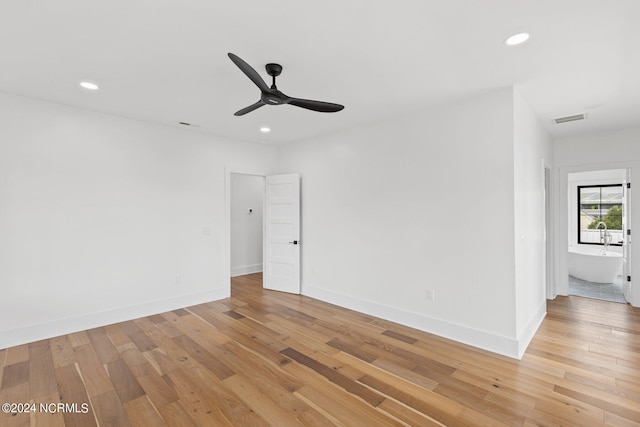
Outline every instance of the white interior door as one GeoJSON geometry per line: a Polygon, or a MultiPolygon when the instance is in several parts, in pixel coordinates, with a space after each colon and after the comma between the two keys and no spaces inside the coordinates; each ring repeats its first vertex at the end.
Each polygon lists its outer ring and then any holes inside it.
{"type": "Polygon", "coordinates": [[[622,221],[623,235],[623,241],[622,245],[623,249],[623,290],[626,301],[630,301],[630,290],[631,282],[627,279],[632,277],[630,261],[631,259],[631,239],[632,237],[630,229],[631,207],[631,197],[630,170],[627,168],[627,176],[625,181],[623,184],[623,217],[622,221]]]}
{"type": "Polygon", "coordinates": [[[266,176],[265,218],[265,238],[263,288],[298,294],[300,294],[300,176],[295,174],[266,176]]]}

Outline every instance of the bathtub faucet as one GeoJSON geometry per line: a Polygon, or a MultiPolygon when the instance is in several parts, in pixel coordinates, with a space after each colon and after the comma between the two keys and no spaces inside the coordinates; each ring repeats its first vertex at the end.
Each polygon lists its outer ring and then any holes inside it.
{"type": "Polygon", "coordinates": [[[612,240],[612,237],[610,233],[607,229],[607,224],[601,221],[596,225],[596,229],[599,229],[601,224],[602,224],[604,228],[601,232],[600,238],[604,245],[603,249],[601,253],[601,254],[606,255],[606,252],[612,240]]]}

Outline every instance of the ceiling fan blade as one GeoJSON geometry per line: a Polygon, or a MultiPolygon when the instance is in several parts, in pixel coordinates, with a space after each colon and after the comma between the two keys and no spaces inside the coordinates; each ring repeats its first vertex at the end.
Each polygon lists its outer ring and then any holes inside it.
{"type": "Polygon", "coordinates": [[[258,101],[258,102],[242,109],[233,114],[236,116],[241,116],[250,112],[264,105],[265,105],[262,101],[258,101]]]}
{"type": "Polygon", "coordinates": [[[267,91],[270,89],[267,85],[257,72],[247,63],[236,55],[232,53],[228,53],[229,58],[237,65],[244,74],[258,86],[261,91],[267,91]]]}
{"type": "Polygon", "coordinates": [[[326,102],[311,100],[302,99],[296,98],[289,98],[287,103],[293,105],[307,109],[320,112],[336,112],[341,110],[345,107],[338,104],[326,102]]]}

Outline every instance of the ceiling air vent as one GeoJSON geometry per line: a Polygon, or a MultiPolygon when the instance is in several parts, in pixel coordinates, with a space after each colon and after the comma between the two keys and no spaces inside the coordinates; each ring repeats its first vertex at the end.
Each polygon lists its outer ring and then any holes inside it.
{"type": "Polygon", "coordinates": [[[554,120],[555,124],[560,124],[574,121],[583,120],[587,117],[586,113],[583,113],[579,114],[556,118],[554,120]]]}

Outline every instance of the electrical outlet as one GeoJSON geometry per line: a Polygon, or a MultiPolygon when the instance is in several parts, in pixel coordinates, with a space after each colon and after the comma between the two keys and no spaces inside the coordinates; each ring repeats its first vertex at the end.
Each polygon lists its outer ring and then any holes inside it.
{"type": "Polygon", "coordinates": [[[425,296],[426,300],[430,301],[434,301],[435,297],[434,290],[430,289],[426,289],[425,292],[425,296]]]}

